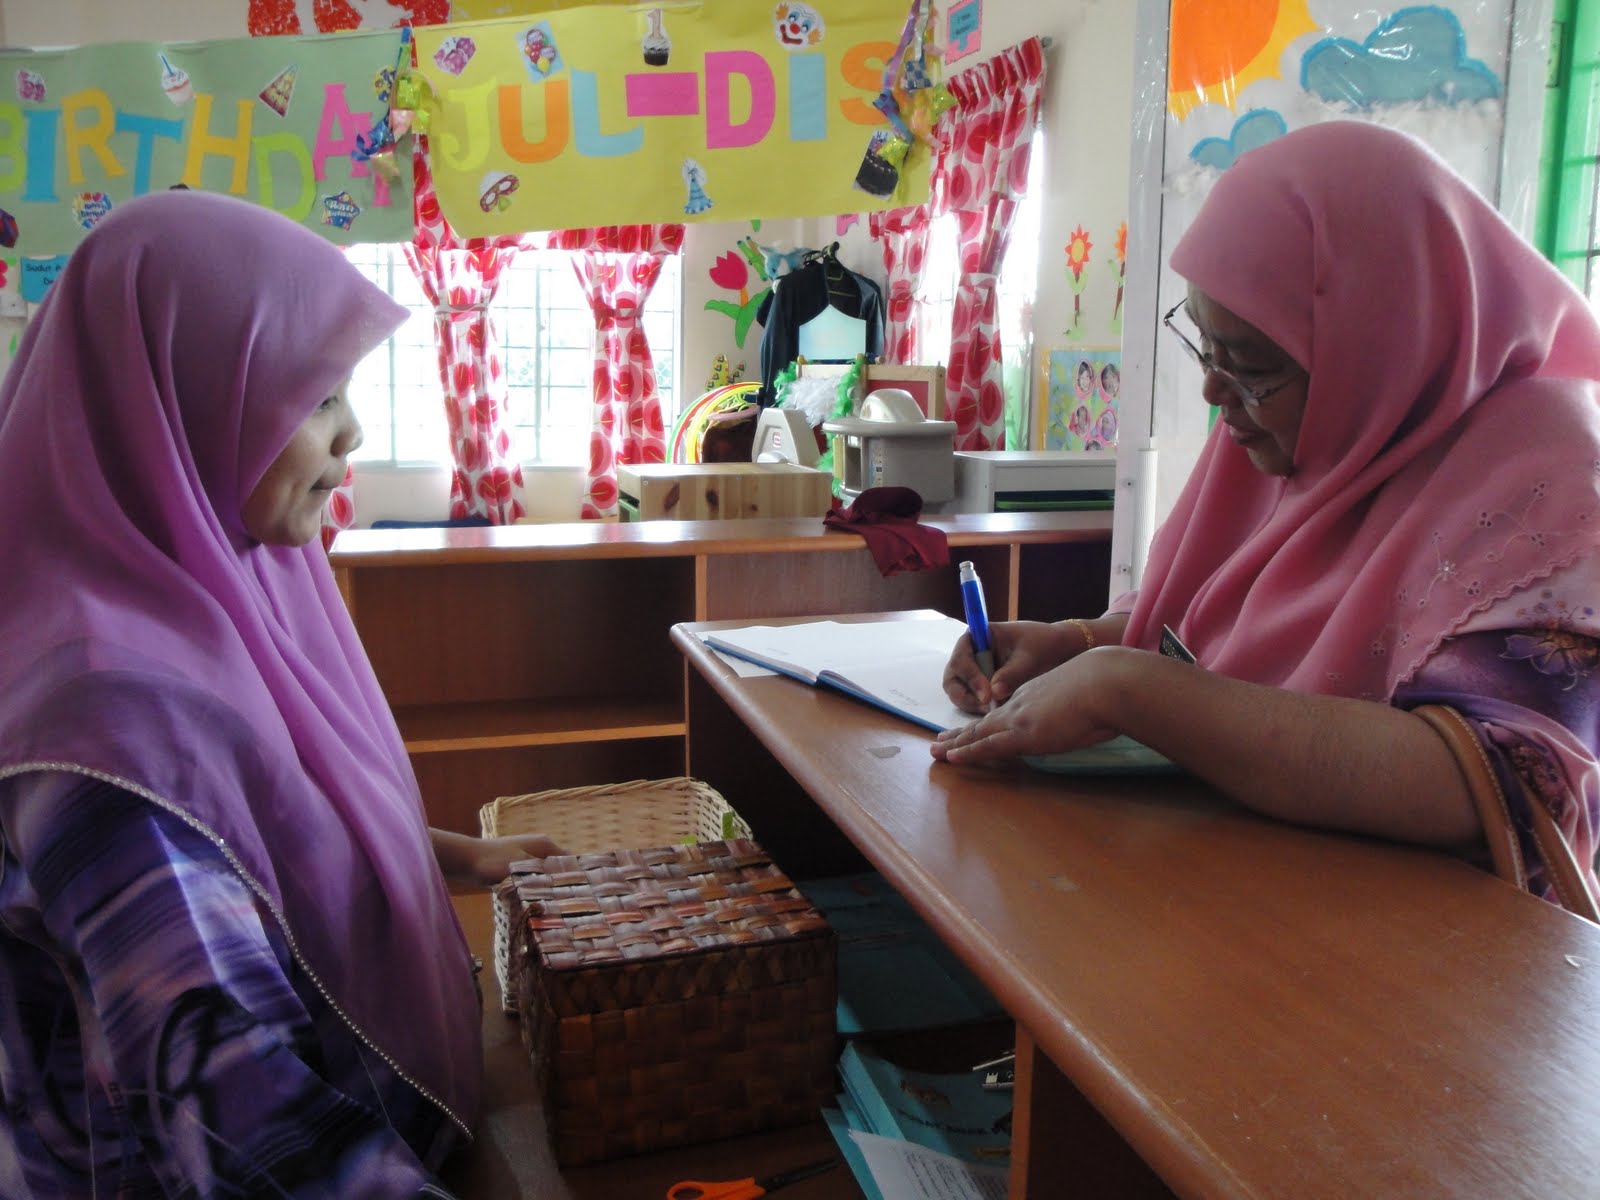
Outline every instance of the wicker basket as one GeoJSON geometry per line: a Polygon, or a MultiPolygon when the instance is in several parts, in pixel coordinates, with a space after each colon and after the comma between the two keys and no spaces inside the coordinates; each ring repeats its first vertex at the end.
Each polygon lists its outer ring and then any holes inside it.
{"type": "Polygon", "coordinates": [[[752,840],[731,841],[535,859],[512,886],[512,958],[518,973],[522,1036],[534,1065],[555,1157],[564,1167],[812,1120],[833,1095],[837,941],[826,921],[752,840]]]}
{"type": "MultiPolygon", "coordinates": [[[[572,854],[750,837],[749,827],[714,788],[687,776],[550,790],[498,798],[480,808],[480,827],[484,838],[532,833],[547,835],[565,851],[572,854]]],[[[508,908],[503,886],[495,890],[493,956],[504,1012],[513,1016],[518,1012],[516,976],[508,968],[508,908]]]]}

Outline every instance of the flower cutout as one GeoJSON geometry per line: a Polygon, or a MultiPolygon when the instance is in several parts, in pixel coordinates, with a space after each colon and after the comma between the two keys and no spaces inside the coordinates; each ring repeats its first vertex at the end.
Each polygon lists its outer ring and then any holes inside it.
{"type": "Polygon", "coordinates": [[[1081,279],[1082,273],[1089,260],[1092,243],[1087,233],[1080,224],[1071,234],[1066,250],[1068,265],[1075,283],[1081,279]]]}
{"type": "Polygon", "coordinates": [[[721,288],[741,293],[741,303],[747,298],[744,293],[748,280],[748,267],[741,255],[729,250],[718,257],[709,273],[711,281],[721,288]]]}

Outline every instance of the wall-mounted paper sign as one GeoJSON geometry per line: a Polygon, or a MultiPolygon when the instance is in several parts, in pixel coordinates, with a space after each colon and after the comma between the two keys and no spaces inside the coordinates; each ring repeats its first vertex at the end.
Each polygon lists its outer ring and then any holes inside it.
{"type": "Polygon", "coordinates": [[[981,48],[982,12],[982,0],[956,0],[948,9],[945,61],[949,63],[978,52],[981,48]]]}
{"type": "Polygon", "coordinates": [[[88,45],[61,51],[0,52],[0,208],[15,228],[0,223],[0,243],[36,259],[70,251],[97,221],[132,196],[179,185],[227,193],[277,210],[335,242],[406,241],[412,236],[411,172],[402,170],[393,181],[350,157],[357,142],[387,110],[375,92],[374,78],[398,59],[399,31],[332,36],[252,38],[176,44],[132,43],[88,45]]]}
{"type": "Polygon", "coordinates": [[[68,258],[67,254],[41,259],[25,258],[20,260],[21,275],[20,282],[21,296],[25,302],[36,304],[42,301],[45,294],[64,268],[68,258]]]}
{"type": "Polygon", "coordinates": [[[620,224],[836,215],[921,203],[928,195],[930,153],[921,143],[890,167],[886,186],[869,194],[857,182],[872,136],[890,127],[875,104],[906,17],[905,0],[861,0],[827,10],[796,0],[774,6],[741,0],[702,0],[694,5],[556,7],[533,16],[416,29],[417,62],[439,102],[429,121],[430,159],[441,209],[462,236],[620,224]]]}

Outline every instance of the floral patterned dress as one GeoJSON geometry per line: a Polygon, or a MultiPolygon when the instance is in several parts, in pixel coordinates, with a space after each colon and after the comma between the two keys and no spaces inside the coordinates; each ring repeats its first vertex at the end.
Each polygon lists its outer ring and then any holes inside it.
{"type": "Polygon", "coordinates": [[[0,782],[0,1191],[7,1200],[235,1196],[324,1198],[447,1196],[432,1172],[457,1141],[457,1128],[357,1037],[297,966],[278,927],[209,839],[177,818],[116,787],[72,774],[31,774],[0,782]]]}
{"type": "Polygon", "coordinates": [[[1586,573],[1576,568],[1558,572],[1535,588],[1519,592],[1475,617],[1463,632],[1449,640],[1394,697],[1395,705],[1408,709],[1426,703],[1450,704],[1470,720],[1498,775],[1519,832],[1531,892],[1559,903],[1547,879],[1545,864],[1533,837],[1529,803],[1544,804],[1562,830],[1576,860],[1586,869],[1592,893],[1600,895],[1593,867],[1600,841],[1600,620],[1582,585],[1586,573]]]}

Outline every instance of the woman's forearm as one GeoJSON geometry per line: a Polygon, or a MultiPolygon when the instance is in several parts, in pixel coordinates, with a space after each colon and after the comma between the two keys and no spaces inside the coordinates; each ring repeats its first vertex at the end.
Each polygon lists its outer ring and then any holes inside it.
{"type": "Polygon", "coordinates": [[[1104,722],[1155,748],[1228,795],[1258,811],[1298,823],[1361,832],[1438,846],[1464,846],[1482,834],[1476,812],[1452,753],[1424,720],[1385,703],[1305,694],[1233,680],[1153,653],[1116,648],[1095,653],[1109,659],[1094,701],[1104,722]]]}
{"type": "Polygon", "coordinates": [[[469,876],[472,872],[480,839],[430,826],[429,832],[433,849],[443,875],[450,880],[460,880],[469,876]]]}

